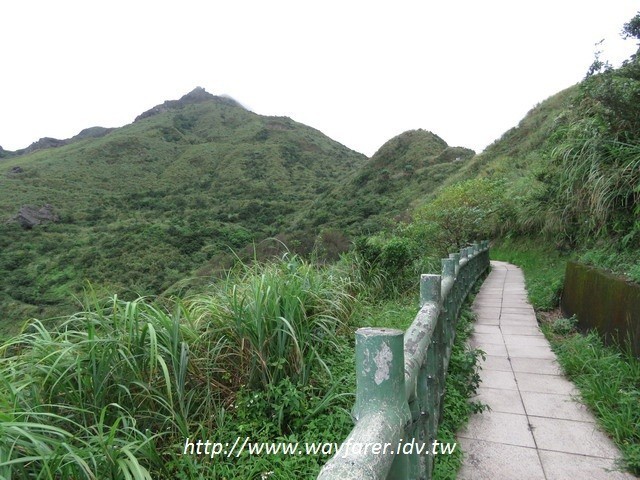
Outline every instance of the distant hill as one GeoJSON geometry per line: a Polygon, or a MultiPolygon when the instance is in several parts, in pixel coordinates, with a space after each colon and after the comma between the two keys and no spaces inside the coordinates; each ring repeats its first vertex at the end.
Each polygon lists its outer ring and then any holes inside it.
{"type": "Polygon", "coordinates": [[[5,151],[0,146],[0,158],[7,157],[13,157],[30,153],[39,150],[51,148],[55,148],[70,144],[87,138],[98,138],[108,134],[115,129],[96,126],[84,129],[76,135],[68,139],[58,139],[50,137],[44,137],[30,144],[28,147],[14,151],[5,151]]]}
{"type": "Polygon", "coordinates": [[[337,229],[351,235],[356,235],[374,232],[406,214],[416,202],[420,202],[424,197],[439,186],[473,157],[475,152],[467,148],[448,146],[446,142],[434,133],[420,129],[405,132],[388,141],[360,168],[344,181],[318,198],[309,209],[305,210],[298,218],[295,227],[302,230],[337,229]]]}

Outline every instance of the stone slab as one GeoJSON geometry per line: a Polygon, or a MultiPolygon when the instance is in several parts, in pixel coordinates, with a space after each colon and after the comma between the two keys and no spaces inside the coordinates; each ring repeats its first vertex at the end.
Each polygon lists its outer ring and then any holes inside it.
{"type": "Polygon", "coordinates": [[[535,392],[520,391],[520,395],[527,415],[571,420],[594,423],[595,419],[587,407],[583,404],[577,401],[573,395],[554,394],[535,392]]]}
{"type": "Polygon", "coordinates": [[[511,346],[508,347],[509,357],[512,358],[524,358],[545,359],[554,360],[555,356],[550,347],[527,347],[511,346]]]}
{"type": "Polygon", "coordinates": [[[514,372],[523,372],[553,375],[562,375],[562,370],[555,358],[538,358],[516,357],[510,357],[510,363],[514,372]]]}
{"type": "Polygon", "coordinates": [[[514,377],[514,373],[511,371],[487,370],[482,372],[481,376],[482,378],[482,386],[490,388],[513,390],[518,390],[518,386],[514,377]]]}
{"type": "Polygon", "coordinates": [[[477,322],[474,326],[474,333],[485,333],[500,334],[501,330],[500,326],[496,325],[493,325],[477,324],[477,322]]]}
{"type": "Polygon", "coordinates": [[[535,373],[519,372],[515,372],[515,377],[520,391],[523,391],[554,394],[577,395],[578,391],[572,383],[564,377],[559,375],[547,375],[535,373]]]}
{"type": "Polygon", "coordinates": [[[480,359],[479,364],[482,370],[496,370],[503,371],[512,372],[512,368],[511,363],[508,358],[505,356],[485,355],[485,360],[480,359]]]}
{"type": "Polygon", "coordinates": [[[570,479],[579,480],[583,479],[596,480],[633,480],[637,478],[633,475],[619,471],[615,461],[611,459],[581,455],[570,454],[562,452],[557,452],[540,450],[539,454],[546,476],[546,480],[565,480],[570,479]]]}
{"type": "Polygon", "coordinates": [[[608,437],[598,429],[596,424],[592,423],[532,416],[529,420],[538,449],[613,459],[619,458],[619,452],[608,437]]]}
{"type": "Polygon", "coordinates": [[[486,386],[482,386],[477,390],[477,394],[474,398],[475,401],[478,401],[489,406],[491,410],[496,412],[511,413],[525,415],[525,409],[521,400],[519,392],[517,390],[509,389],[489,388],[486,386]]]}
{"type": "Polygon", "coordinates": [[[496,333],[487,333],[475,332],[471,335],[470,340],[480,343],[489,343],[501,345],[505,344],[502,334],[500,332],[496,333]]]}
{"type": "Polygon", "coordinates": [[[520,325],[502,325],[501,330],[503,334],[508,335],[529,335],[538,336],[542,338],[545,338],[543,334],[538,326],[520,325]]]}
{"type": "Polygon", "coordinates": [[[530,346],[532,347],[549,346],[549,342],[542,336],[513,335],[508,335],[504,334],[503,339],[504,343],[508,346],[519,346],[526,347],[530,346]]]}
{"type": "Polygon", "coordinates": [[[525,415],[521,415],[510,413],[488,411],[471,417],[468,424],[458,433],[459,437],[471,438],[509,445],[514,445],[526,447],[535,448],[535,443],[525,415]]]}
{"type": "Polygon", "coordinates": [[[460,439],[460,443],[463,450],[465,459],[462,467],[457,476],[458,480],[546,480],[536,449],[517,446],[496,444],[480,440],[468,439],[460,439]]]}

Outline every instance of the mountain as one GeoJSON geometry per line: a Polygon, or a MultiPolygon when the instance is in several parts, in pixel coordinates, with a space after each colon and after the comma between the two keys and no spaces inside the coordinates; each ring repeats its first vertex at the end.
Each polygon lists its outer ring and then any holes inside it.
{"type": "Polygon", "coordinates": [[[96,126],[84,129],[76,135],[68,139],[58,139],[50,137],[44,137],[30,144],[28,147],[14,151],[5,151],[0,146],[0,158],[17,156],[27,154],[39,150],[60,147],[66,145],[88,138],[99,138],[109,133],[115,129],[111,128],[108,128],[96,126]]]}
{"type": "Polygon", "coordinates": [[[220,254],[280,233],[289,226],[294,215],[367,162],[366,157],[325,136],[317,130],[284,117],[262,116],[249,111],[230,98],[214,96],[199,88],[177,100],[164,102],[139,115],[133,123],[117,129],[90,128],[62,144],[37,141],[38,146],[3,158],[0,171],[0,319],[14,319],[65,313],[75,308],[73,298],[87,288],[124,295],[157,294],[220,254]],[[36,213],[47,205],[48,217],[38,220],[36,213]]]}

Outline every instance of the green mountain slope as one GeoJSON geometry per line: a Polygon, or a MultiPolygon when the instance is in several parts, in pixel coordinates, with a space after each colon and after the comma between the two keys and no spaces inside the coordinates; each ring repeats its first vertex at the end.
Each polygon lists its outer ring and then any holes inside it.
{"type": "Polygon", "coordinates": [[[401,217],[409,211],[413,205],[439,186],[450,176],[457,172],[474,154],[472,150],[461,147],[449,147],[445,141],[431,132],[420,129],[405,132],[389,140],[372,156],[370,160],[343,182],[323,195],[307,210],[299,217],[295,227],[299,229],[310,230],[321,228],[343,231],[351,235],[374,232],[385,226],[389,226],[393,218],[401,217]]]}
{"type": "Polygon", "coordinates": [[[199,88],[176,101],[168,101],[140,115],[134,123],[99,135],[79,135],[59,146],[14,153],[0,162],[0,309],[0,319],[7,320],[65,312],[73,309],[73,294],[79,294],[88,281],[99,290],[145,294],[159,293],[220,252],[281,233],[294,214],[366,162],[366,157],[332,140],[316,130],[284,117],[266,117],[250,112],[231,99],[211,95],[199,88]],[[27,205],[35,211],[49,204],[57,221],[46,221],[27,229],[14,218],[27,205]]]}

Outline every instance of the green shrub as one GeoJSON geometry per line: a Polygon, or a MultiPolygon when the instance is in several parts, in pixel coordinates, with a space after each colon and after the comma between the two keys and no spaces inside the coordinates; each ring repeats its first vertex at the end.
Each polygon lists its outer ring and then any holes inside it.
{"type": "Polygon", "coordinates": [[[354,247],[354,260],[359,276],[368,287],[373,295],[378,295],[384,298],[391,298],[404,292],[417,281],[417,276],[413,270],[416,254],[412,241],[408,237],[394,236],[380,236],[362,237],[356,240],[354,247]]]}
{"type": "Polygon", "coordinates": [[[570,318],[561,318],[554,320],[550,327],[551,331],[555,334],[565,336],[575,332],[577,325],[578,321],[575,316],[570,318]]]}
{"type": "Polygon", "coordinates": [[[435,245],[438,251],[443,253],[461,248],[469,243],[487,238],[491,238],[499,232],[506,221],[509,214],[503,194],[505,185],[501,181],[483,178],[476,178],[448,186],[441,190],[435,198],[417,211],[415,217],[416,229],[421,228],[429,234],[422,240],[435,245]]]}

